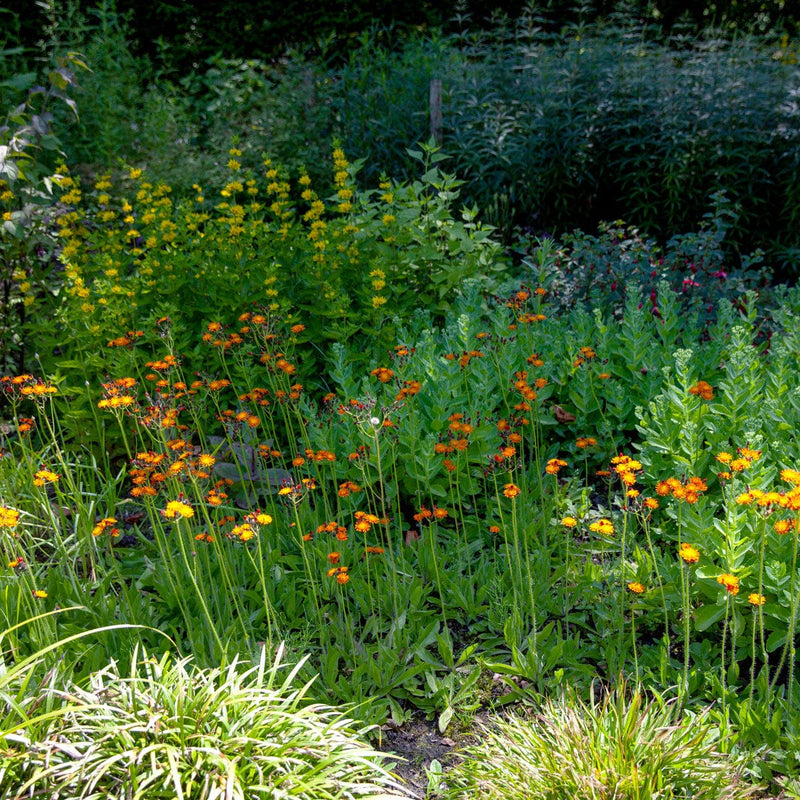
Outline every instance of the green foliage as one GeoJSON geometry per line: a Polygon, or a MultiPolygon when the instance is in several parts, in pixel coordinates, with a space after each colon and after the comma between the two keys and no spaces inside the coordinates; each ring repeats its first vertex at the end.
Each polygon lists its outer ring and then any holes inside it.
{"type": "Polygon", "coordinates": [[[679,32],[665,39],[632,24],[580,28],[558,37],[544,32],[533,17],[521,17],[515,27],[480,36],[467,29],[456,36],[411,43],[393,53],[367,46],[343,67],[335,101],[342,122],[340,135],[347,151],[364,157],[372,170],[408,171],[401,148],[428,125],[428,83],[432,77],[443,81],[444,147],[454,156],[457,173],[465,180],[464,195],[484,210],[488,220],[508,233],[517,225],[538,232],[593,228],[599,221],[622,218],[665,241],[673,231],[690,230],[709,209],[708,195],[725,190],[739,217],[728,238],[739,247],[768,249],[787,266],[794,240],[794,107],[790,99],[796,67],[792,46],[745,37],[726,39],[712,34],[692,40],[679,32]]]}
{"type": "Polygon", "coordinates": [[[266,159],[260,175],[241,166],[242,149],[231,147],[224,185],[197,187],[193,201],[172,201],[170,186],[148,182],[138,168],[129,171],[128,195],[112,196],[110,176],[100,176],[86,202],[82,198],[77,177],[63,177],[60,184],[73,208],[61,218],[67,285],[57,325],[39,339],[41,352],[57,352],[60,369],[85,368],[87,355],[108,344],[129,344],[143,320],[171,317],[170,333],[181,350],[190,346],[213,357],[213,348],[235,344],[240,316],[260,309],[283,314],[296,325],[300,340],[313,342],[319,355],[306,358],[296,377],[319,384],[327,379],[322,367],[330,340],[349,340],[363,348],[362,365],[392,346],[396,332],[395,317],[409,319],[421,301],[439,318],[450,308],[463,279],[474,278],[485,292],[493,290],[508,267],[489,229],[476,221],[476,211],[455,212],[459,183],[440,168],[445,156],[430,143],[415,151],[422,175],[409,185],[383,180],[379,189],[358,190],[354,181],[359,164],[349,165],[342,150],[335,149],[328,196],[318,194],[304,171],[292,182],[282,167],[266,159]],[[197,348],[196,328],[203,323],[222,333],[205,337],[210,346],[197,348]]]}
{"type": "Polygon", "coordinates": [[[0,786],[5,792],[46,792],[55,797],[91,798],[264,797],[286,792],[298,798],[337,798],[344,795],[387,800],[408,796],[385,768],[382,756],[360,740],[367,732],[332,708],[309,703],[305,696],[309,687],[296,683],[298,667],[286,670],[281,664],[282,648],[270,663],[264,647],[254,667],[244,668],[235,660],[225,668],[198,670],[186,659],[135,657],[130,672],[121,673],[114,663],[92,675],[88,688],[55,677],[43,691],[43,701],[56,709],[40,719],[38,727],[26,726],[21,734],[2,737],[6,752],[0,786]],[[69,697],[69,703],[59,707],[61,697],[69,697]]]}
{"type": "Polygon", "coordinates": [[[52,106],[60,100],[73,114],[77,114],[77,106],[71,95],[76,83],[75,69],[87,69],[79,54],[71,52],[59,58],[46,74],[46,85],[40,85],[37,72],[15,73],[0,84],[3,100],[12,104],[0,129],[0,271],[0,368],[5,372],[13,363],[20,372],[24,369],[25,341],[32,333],[28,311],[37,301],[42,309],[52,310],[60,285],[57,264],[54,257],[55,241],[50,215],[54,204],[53,185],[58,178],[51,173],[62,144],[53,129],[52,106]]]}
{"type": "Polygon", "coordinates": [[[624,687],[617,687],[604,698],[585,702],[573,694],[545,702],[534,719],[509,717],[481,731],[482,742],[469,748],[465,758],[448,777],[448,788],[438,796],[455,799],[473,796],[477,792],[485,798],[593,798],[601,796],[647,800],[654,798],[744,798],[753,796],[758,788],[741,781],[741,766],[723,753],[707,714],[681,716],[680,706],[657,695],[650,701],[637,689],[628,696],[624,687]]]}
{"type": "MultiPolygon", "coordinates": [[[[181,90],[186,92],[189,105],[187,111],[192,124],[193,145],[204,153],[222,152],[234,138],[242,152],[242,165],[255,170],[261,167],[264,148],[268,149],[272,158],[292,174],[301,169],[308,172],[316,186],[333,187],[327,167],[331,137],[336,128],[330,97],[331,78],[321,65],[305,58],[299,53],[293,52],[270,62],[254,59],[244,61],[217,56],[210,58],[204,71],[194,71],[180,81],[181,90]]],[[[196,178],[204,183],[224,178],[224,163],[210,164],[207,158],[196,178]]],[[[158,176],[172,184],[170,177],[163,177],[159,171],[158,176]]]]}
{"type": "MultiPolygon", "coordinates": [[[[796,644],[800,598],[797,402],[800,295],[771,283],[762,252],[732,257],[755,213],[763,217],[773,200],[743,198],[739,175],[755,186],[784,131],[782,94],[795,69],[787,42],[768,64],[754,41],[655,44],[641,29],[575,27],[556,43],[536,23],[414,42],[401,51],[361,49],[336,71],[293,57],[271,66],[216,57],[179,92],[160,82],[145,93],[137,76],[153,72],[128,46],[129,30],[109,2],[86,17],[74,6],[52,21],[51,48],[62,42],[67,22],[91,53],[83,131],[70,145],[97,168],[66,170],[53,132],[69,124],[50,108],[80,91],[66,62],[50,74],[49,91],[15,70],[1,88],[7,105],[19,94],[2,142],[6,306],[7,360],[36,353],[36,373],[0,377],[5,413],[0,434],[0,610],[8,663],[20,664],[59,637],[71,640],[65,657],[75,675],[130,676],[132,692],[156,696],[167,678],[183,686],[194,680],[184,663],[140,674],[135,642],[154,652],[165,635],[205,669],[282,643],[325,702],[354,704],[363,719],[401,723],[420,711],[445,732],[488,704],[528,703],[567,684],[582,692],[622,674],[662,691],[675,686],[685,713],[714,700],[721,742],[751,754],[752,773],[774,783],[798,773],[796,644]],[[516,237],[516,267],[496,239],[533,209],[535,224],[577,213],[588,220],[615,181],[641,228],[619,221],[556,238],[516,237]],[[447,153],[427,137],[427,89],[435,76],[444,80],[447,153]],[[332,134],[355,129],[376,160],[351,162],[332,134]],[[749,101],[739,79],[744,68],[770,85],[764,107],[749,101]],[[474,195],[504,231],[479,223],[479,210],[459,205],[474,195]],[[659,117],[670,141],[640,123],[644,113],[659,117]],[[86,626],[103,628],[91,647],[78,643],[86,626]],[[681,114],[702,107],[717,128],[693,111],[688,133],[681,114]],[[49,616],[53,607],[83,607],[81,614],[49,616]],[[129,101],[144,109],[140,118],[119,111],[129,101]],[[407,174],[390,180],[381,162],[407,174]],[[658,172],[643,156],[661,152],[658,172]],[[778,126],[766,145],[761,125],[778,126]],[[712,104],[728,86],[730,103],[712,104]]],[[[578,709],[603,729],[651,725],[650,711],[638,696],[578,709]]],[[[98,782],[114,771],[104,746],[123,747],[108,716],[92,756],[98,782]]],[[[51,754],[49,779],[75,783],[74,760],[51,754]]],[[[89,731],[91,719],[72,715],[70,732],[89,731]]],[[[603,770],[624,773],[629,753],[603,770]]],[[[15,770],[39,745],[13,756],[15,770]]],[[[230,689],[233,672],[212,673],[230,689]]]]}

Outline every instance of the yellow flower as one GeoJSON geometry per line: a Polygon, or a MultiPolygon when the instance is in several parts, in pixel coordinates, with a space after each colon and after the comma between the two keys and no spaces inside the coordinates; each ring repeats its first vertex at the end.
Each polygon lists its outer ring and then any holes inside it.
{"type": "Polygon", "coordinates": [[[0,506],[0,528],[12,528],[16,527],[19,521],[19,516],[20,512],[14,509],[3,506],[0,506]]]}
{"type": "Polygon", "coordinates": [[[263,525],[271,524],[273,520],[272,516],[263,512],[257,511],[249,514],[245,517],[246,522],[254,524],[263,525]]]}
{"type": "Polygon", "coordinates": [[[246,523],[235,527],[231,530],[231,535],[237,537],[240,541],[244,542],[248,541],[256,536],[256,533],[249,524],[246,523]]]}
{"type": "Polygon", "coordinates": [[[521,492],[520,488],[513,483],[507,483],[504,487],[503,493],[507,498],[512,499],[518,496],[521,492]]]}
{"type": "Polygon", "coordinates": [[[638,582],[631,582],[627,584],[628,589],[635,594],[641,594],[645,591],[645,587],[642,583],[638,582]]]}
{"type": "Polygon", "coordinates": [[[568,516],[561,519],[561,525],[568,528],[572,528],[577,526],[577,520],[572,517],[568,516]]]}
{"type": "Polygon", "coordinates": [[[47,598],[48,594],[47,592],[43,590],[38,589],[32,591],[33,596],[38,599],[42,599],[47,598]]]}
{"type": "Polygon", "coordinates": [[[167,503],[167,507],[162,513],[165,517],[173,519],[177,517],[190,518],[194,515],[194,510],[187,504],[180,501],[171,501],[167,503]]]}
{"type": "Polygon", "coordinates": [[[44,469],[38,471],[35,473],[33,482],[35,486],[40,487],[48,483],[56,483],[59,479],[60,476],[49,470],[44,469]]]}
{"type": "Polygon", "coordinates": [[[612,521],[604,518],[590,524],[589,529],[594,532],[610,536],[614,534],[614,527],[612,521]]]}
{"type": "Polygon", "coordinates": [[[765,604],[766,600],[764,594],[755,593],[750,593],[748,596],[748,603],[754,606],[760,606],[765,604]]]}
{"type": "Polygon", "coordinates": [[[679,549],[679,555],[681,559],[688,564],[696,563],[699,560],[700,554],[699,550],[685,542],[681,542],[679,549]]]}

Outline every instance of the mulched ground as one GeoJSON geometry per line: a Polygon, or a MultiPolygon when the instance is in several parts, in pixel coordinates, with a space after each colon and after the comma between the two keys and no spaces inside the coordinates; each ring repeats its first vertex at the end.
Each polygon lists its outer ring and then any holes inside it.
{"type": "Polygon", "coordinates": [[[458,760],[460,750],[469,745],[476,743],[475,724],[482,718],[479,713],[470,726],[472,732],[460,733],[449,730],[443,735],[439,733],[436,720],[427,721],[423,717],[412,719],[399,727],[390,723],[382,727],[380,740],[377,744],[379,750],[397,755],[402,759],[393,765],[392,770],[413,793],[416,798],[425,798],[429,783],[426,769],[430,769],[431,761],[436,760],[441,764],[445,779],[448,769],[458,760]]]}

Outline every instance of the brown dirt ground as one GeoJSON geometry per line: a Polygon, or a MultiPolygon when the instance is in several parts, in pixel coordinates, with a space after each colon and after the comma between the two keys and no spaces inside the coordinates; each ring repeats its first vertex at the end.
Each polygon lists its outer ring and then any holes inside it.
{"type": "MultiPolygon", "coordinates": [[[[449,767],[457,762],[460,750],[478,740],[475,733],[460,733],[449,730],[443,735],[439,732],[436,720],[428,721],[419,716],[399,726],[390,723],[382,727],[380,741],[376,743],[379,750],[399,756],[401,760],[397,761],[392,767],[392,771],[400,778],[405,786],[418,798],[425,798],[428,785],[428,778],[426,770],[434,759],[440,763],[445,777],[449,767]]],[[[474,732],[474,722],[479,721],[480,713],[470,727],[474,732]]]]}

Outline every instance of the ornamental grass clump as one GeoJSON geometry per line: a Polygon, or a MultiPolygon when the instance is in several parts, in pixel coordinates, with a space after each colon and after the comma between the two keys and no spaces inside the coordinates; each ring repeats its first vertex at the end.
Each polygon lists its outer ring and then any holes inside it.
{"type": "Polygon", "coordinates": [[[189,659],[134,657],[130,673],[121,674],[114,663],[93,675],[87,689],[73,684],[63,690],[72,705],[48,727],[24,742],[28,757],[25,785],[0,786],[15,797],[39,795],[80,800],[203,798],[207,800],[291,797],[301,799],[355,798],[378,800],[409,797],[389,772],[383,757],[361,740],[365,733],[336,709],[308,702],[309,684],[297,685],[299,665],[287,670],[281,663],[281,647],[271,664],[264,648],[256,665],[246,670],[235,660],[226,667],[207,670],[194,669],[189,659]]]}
{"type": "Polygon", "coordinates": [[[616,688],[602,700],[591,699],[588,703],[570,694],[546,702],[532,719],[508,717],[482,729],[482,741],[467,750],[464,759],[448,777],[449,786],[442,796],[450,800],[478,796],[485,800],[504,799],[592,800],[611,797],[621,800],[655,800],[659,798],[691,798],[707,800],[730,800],[752,796],[758,789],[742,780],[736,760],[719,752],[713,729],[703,715],[682,715],[677,705],[657,695],[649,702],[639,690],[628,696],[624,688],[616,688]]]}

